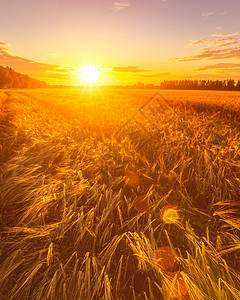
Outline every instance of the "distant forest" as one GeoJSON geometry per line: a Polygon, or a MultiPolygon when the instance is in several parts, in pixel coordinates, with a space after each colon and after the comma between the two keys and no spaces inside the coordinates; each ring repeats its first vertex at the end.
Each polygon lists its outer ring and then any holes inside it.
{"type": "Polygon", "coordinates": [[[6,67],[0,66],[0,89],[22,88],[40,88],[48,86],[45,82],[32,78],[27,75],[22,74],[15,71],[9,67],[6,67]]]}
{"type": "Polygon", "coordinates": [[[181,89],[202,90],[228,90],[233,91],[235,90],[240,91],[240,81],[239,79],[236,83],[234,79],[230,79],[226,80],[215,80],[217,81],[209,80],[166,80],[162,82],[158,85],[148,84],[144,85],[144,83],[140,82],[136,85],[131,87],[137,88],[156,89],[181,89]]]}
{"type": "Polygon", "coordinates": [[[240,90],[240,81],[236,82],[232,79],[227,79],[229,80],[222,80],[224,81],[218,80],[214,81],[210,80],[183,80],[177,81],[179,80],[173,81],[164,81],[160,84],[160,88],[179,89],[193,89],[214,90],[240,90]]]}

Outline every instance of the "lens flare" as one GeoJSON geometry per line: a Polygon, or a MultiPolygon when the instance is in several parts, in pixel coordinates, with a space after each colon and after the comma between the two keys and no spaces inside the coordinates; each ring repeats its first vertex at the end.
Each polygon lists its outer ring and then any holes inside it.
{"type": "Polygon", "coordinates": [[[178,208],[176,206],[168,205],[162,208],[160,212],[160,219],[161,219],[163,223],[169,224],[173,223],[177,223],[179,219],[179,215],[178,208]]]}

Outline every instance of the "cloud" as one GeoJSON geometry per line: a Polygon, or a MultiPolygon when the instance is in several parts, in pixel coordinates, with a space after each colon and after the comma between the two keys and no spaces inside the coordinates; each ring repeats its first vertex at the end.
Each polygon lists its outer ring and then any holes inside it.
{"type": "Polygon", "coordinates": [[[129,2],[114,2],[113,5],[114,6],[110,9],[114,11],[119,11],[125,9],[126,9],[126,8],[131,6],[129,2]]]}
{"type": "Polygon", "coordinates": [[[46,70],[50,70],[48,69],[54,70],[58,68],[58,66],[45,63],[41,63],[28,59],[19,56],[15,56],[9,53],[7,47],[8,49],[8,44],[6,43],[1,43],[0,46],[0,65],[8,66],[13,68],[17,70],[26,71],[34,71],[38,70],[41,71],[46,70]]]}
{"type": "Polygon", "coordinates": [[[8,46],[8,43],[2,42],[0,42],[0,46],[8,46]]]}
{"type": "Polygon", "coordinates": [[[203,49],[199,52],[195,54],[180,58],[176,58],[172,61],[183,62],[191,61],[206,60],[224,59],[231,58],[240,59],[240,47],[233,47],[235,48],[219,49],[214,48],[214,49],[209,48],[205,48],[203,49]]]}
{"type": "Polygon", "coordinates": [[[219,69],[218,68],[217,73],[225,74],[225,76],[230,73],[240,75],[240,68],[231,68],[233,69],[227,68],[229,69],[219,69]]]}
{"type": "Polygon", "coordinates": [[[56,58],[60,58],[60,56],[56,53],[45,53],[45,55],[56,58]]]}
{"type": "Polygon", "coordinates": [[[215,69],[230,69],[232,70],[236,68],[237,69],[239,69],[240,67],[240,63],[219,63],[217,64],[208,65],[198,68],[199,69],[195,69],[195,71],[199,71],[215,69]]]}
{"type": "Polygon", "coordinates": [[[138,72],[147,72],[151,70],[138,69],[138,67],[136,66],[128,66],[126,67],[113,67],[113,71],[118,72],[135,72],[133,73],[138,72]]]}
{"type": "Polygon", "coordinates": [[[203,12],[202,15],[204,17],[208,17],[215,14],[215,12],[203,12]]]}
{"type": "Polygon", "coordinates": [[[188,45],[193,46],[210,46],[223,47],[227,47],[239,44],[240,38],[226,37],[223,38],[217,39],[211,39],[205,38],[198,40],[193,41],[188,45]]]}
{"type": "Polygon", "coordinates": [[[76,77],[71,74],[72,73],[63,72],[65,73],[61,72],[56,72],[48,71],[44,74],[44,78],[65,81],[65,80],[70,81],[72,81],[70,80],[76,77]]]}
{"type": "Polygon", "coordinates": [[[218,34],[214,34],[211,36],[218,37],[229,37],[233,36],[240,35],[240,32],[233,32],[235,33],[225,34],[220,34],[222,33],[218,34]]]}
{"type": "Polygon", "coordinates": [[[1,55],[1,51],[7,51],[9,46],[9,44],[4,42],[0,42],[0,53],[1,55]]]}
{"type": "Polygon", "coordinates": [[[7,66],[12,68],[16,71],[41,79],[40,78],[64,79],[68,77],[74,69],[73,67],[65,66],[61,66],[52,64],[37,62],[30,59],[25,58],[17,56],[11,54],[8,49],[9,45],[8,43],[0,42],[0,65],[7,66]]]}
{"type": "Polygon", "coordinates": [[[171,75],[171,73],[167,72],[161,72],[163,73],[151,74],[145,74],[147,75],[143,74],[139,75],[141,77],[147,78],[151,78],[165,76],[171,75]]]}
{"type": "Polygon", "coordinates": [[[188,45],[192,46],[205,47],[191,55],[170,59],[171,61],[182,62],[202,60],[206,60],[227,59],[240,59],[240,38],[232,36],[240,35],[240,32],[237,32],[229,34],[217,34],[211,35],[218,38],[203,38],[199,40],[194,40],[188,45]]]}

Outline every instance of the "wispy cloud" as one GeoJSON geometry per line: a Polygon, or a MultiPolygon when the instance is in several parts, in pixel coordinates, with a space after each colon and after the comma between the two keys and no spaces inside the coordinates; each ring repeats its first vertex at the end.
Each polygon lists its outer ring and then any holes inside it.
{"type": "Polygon", "coordinates": [[[191,41],[190,46],[205,47],[191,55],[186,56],[173,59],[170,59],[173,61],[182,62],[202,60],[206,60],[227,59],[240,59],[240,38],[232,36],[237,36],[240,32],[237,32],[229,34],[215,34],[211,36],[218,37],[222,38],[203,38],[199,40],[191,41]]]}
{"type": "Polygon", "coordinates": [[[132,73],[139,72],[147,72],[151,70],[139,69],[139,67],[135,66],[128,66],[126,67],[113,67],[113,71],[118,72],[134,72],[132,73]]]}
{"type": "Polygon", "coordinates": [[[114,6],[110,9],[114,11],[119,11],[127,8],[131,6],[130,2],[114,2],[113,5],[114,6]]]}
{"type": "Polygon", "coordinates": [[[193,41],[188,45],[193,46],[210,46],[223,47],[227,47],[239,44],[240,38],[234,38],[230,36],[229,37],[225,37],[220,39],[211,39],[205,38],[198,40],[193,41]]]}
{"type": "Polygon", "coordinates": [[[56,58],[60,58],[60,56],[56,53],[45,53],[45,55],[56,58]]]}
{"type": "Polygon", "coordinates": [[[24,72],[28,71],[29,72],[34,71],[53,70],[57,69],[59,67],[56,65],[52,65],[50,64],[37,62],[32,60],[28,59],[18,56],[13,55],[8,52],[8,44],[6,43],[1,43],[0,46],[0,64],[2,65],[11,67],[21,71],[24,72]]]}
{"type": "Polygon", "coordinates": [[[9,44],[4,42],[0,42],[0,54],[2,50],[3,51],[7,51],[7,50],[9,46],[9,44]]]}
{"type": "Polygon", "coordinates": [[[163,73],[148,74],[143,74],[139,75],[140,77],[149,78],[159,77],[171,75],[171,73],[169,72],[161,72],[163,73]]]}
{"type": "Polygon", "coordinates": [[[218,37],[229,37],[233,36],[240,35],[240,32],[233,32],[235,33],[225,34],[220,33],[218,34],[214,34],[211,36],[218,37]]]}
{"type": "Polygon", "coordinates": [[[200,71],[216,69],[230,69],[232,70],[236,68],[239,69],[240,67],[240,63],[220,63],[216,64],[208,65],[195,69],[195,71],[200,71]]]}
{"type": "Polygon", "coordinates": [[[226,74],[230,74],[230,73],[233,74],[240,75],[240,68],[230,68],[226,69],[219,69],[218,68],[217,73],[220,73],[225,74],[225,78],[226,76],[226,74]]]}
{"type": "Polygon", "coordinates": [[[37,62],[30,59],[25,58],[11,54],[8,49],[10,44],[4,42],[0,42],[0,65],[8,66],[19,72],[27,74],[34,77],[41,78],[64,79],[69,78],[72,74],[74,67],[68,66],[61,66],[52,64],[37,62]]]}
{"type": "Polygon", "coordinates": [[[217,49],[205,48],[203,49],[199,52],[195,54],[180,58],[173,59],[173,61],[182,62],[192,61],[205,60],[227,59],[230,58],[240,59],[240,47],[236,47],[232,48],[222,49],[217,49]]]}
{"type": "Polygon", "coordinates": [[[204,17],[208,17],[215,14],[215,12],[203,12],[202,15],[204,17]]]}

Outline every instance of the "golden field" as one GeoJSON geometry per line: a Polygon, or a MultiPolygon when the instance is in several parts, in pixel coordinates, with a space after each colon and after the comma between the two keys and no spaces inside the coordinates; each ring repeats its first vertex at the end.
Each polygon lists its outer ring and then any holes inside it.
{"type": "Polygon", "coordinates": [[[51,299],[55,300],[90,299],[190,299],[205,300],[240,299],[240,92],[160,90],[138,90],[88,87],[79,88],[26,90],[0,90],[0,299],[51,299]]]}

